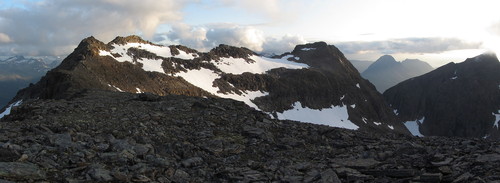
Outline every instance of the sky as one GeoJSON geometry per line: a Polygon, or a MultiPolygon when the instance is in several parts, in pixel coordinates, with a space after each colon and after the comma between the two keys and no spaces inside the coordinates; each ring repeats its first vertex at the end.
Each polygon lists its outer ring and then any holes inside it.
{"type": "Polygon", "coordinates": [[[345,54],[348,59],[373,61],[385,54],[393,55],[399,61],[407,58],[424,60],[437,67],[452,61],[459,62],[487,51],[500,52],[500,14],[498,10],[500,1],[493,0],[311,0],[1,0],[0,5],[0,56],[17,55],[43,56],[48,55],[64,56],[70,53],[83,38],[93,36],[104,42],[110,42],[115,36],[139,35],[148,40],[165,45],[181,44],[204,52],[220,44],[246,47],[259,53],[274,53],[279,54],[293,50],[295,45],[319,41],[323,41],[336,46],[345,54]]]}

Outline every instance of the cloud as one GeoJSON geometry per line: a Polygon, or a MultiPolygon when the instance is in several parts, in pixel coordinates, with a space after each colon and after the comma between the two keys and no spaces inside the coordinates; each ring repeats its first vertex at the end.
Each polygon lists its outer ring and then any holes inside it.
{"type": "Polygon", "coordinates": [[[298,17],[297,13],[301,8],[303,6],[303,2],[288,0],[218,0],[223,6],[230,7],[234,7],[255,15],[260,15],[266,17],[270,22],[275,23],[283,23],[294,20],[298,17]]]}
{"type": "Polygon", "coordinates": [[[278,54],[286,52],[290,52],[294,49],[296,45],[300,44],[304,44],[308,42],[301,36],[299,35],[289,35],[289,34],[279,38],[267,38],[263,45],[263,50],[267,53],[274,53],[278,54]]]}
{"type": "Polygon", "coordinates": [[[175,44],[181,44],[202,51],[206,51],[221,44],[224,44],[241,47],[245,47],[257,52],[274,53],[278,54],[290,51],[298,44],[302,44],[306,42],[301,36],[290,35],[286,35],[280,38],[266,37],[261,30],[251,26],[244,26],[233,24],[212,24],[199,27],[195,27],[185,24],[175,24],[170,32],[162,35],[157,35],[157,41],[171,41],[175,44]]]}
{"type": "Polygon", "coordinates": [[[0,32],[10,36],[9,40],[11,40],[10,44],[0,46],[0,52],[11,52],[16,54],[57,55],[65,54],[69,53],[80,40],[91,35],[93,35],[102,40],[109,40],[118,35],[141,34],[148,39],[152,38],[159,24],[176,22],[182,19],[182,9],[189,0],[143,0],[139,1],[133,0],[42,0],[40,1],[25,1],[24,8],[12,8],[0,10],[0,32]]]}
{"type": "Polygon", "coordinates": [[[362,41],[350,42],[342,42],[334,44],[342,51],[347,54],[379,53],[383,54],[406,53],[416,53],[420,54],[431,53],[441,53],[447,51],[467,49],[479,49],[483,43],[479,42],[468,42],[455,38],[406,38],[402,39],[395,39],[383,41],[361,42],[362,41]]]}
{"type": "Polygon", "coordinates": [[[488,29],[489,32],[498,36],[500,36],[500,22],[496,23],[490,26],[488,29]]]}
{"type": "Polygon", "coordinates": [[[19,80],[28,80],[32,78],[29,77],[21,76],[17,74],[14,74],[10,75],[0,75],[0,81],[4,81],[19,80]]]}
{"type": "Polygon", "coordinates": [[[7,43],[11,42],[11,41],[10,37],[6,34],[0,32],[0,43],[7,43]]]}

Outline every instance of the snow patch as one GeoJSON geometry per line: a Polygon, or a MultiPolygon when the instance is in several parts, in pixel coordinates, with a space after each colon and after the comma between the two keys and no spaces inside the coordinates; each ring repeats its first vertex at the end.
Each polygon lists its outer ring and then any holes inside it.
{"type": "Polygon", "coordinates": [[[178,50],[179,52],[179,54],[173,56],[173,57],[182,59],[187,60],[191,60],[195,58],[200,57],[196,54],[191,54],[186,52],[182,50],[178,50]]]}
{"type": "Polygon", "coordinates": [[[137,92],[135,93],[144,93],[138,88],[136,88],[137,92]]]}
{"type": "Polygon", "coordinates": [[[344,128],[353,130],[357,130],[359,127],[353,123],[348,119],[349,115],[346,106],[332,106],[329,108],[324,108],[320,110],[316,109],[311,109],[307,107],[302,107],[302,104],[299,102],[295,102],[292,109],[285,111],[281,113],[277,113],[279,119],[293,120],[298,121],[326,125],[334,127],[344,128]]]}
{"type": "Polygon", "coordinates": [[[378,126],[382,124],[383,123],[377,122],[373,122],[374,124],[378,126]]]}
{"type": "Polygon", "coordinates": [[[394,109],[393,111],[395,115],[399,115],[399,113],[397,109],[394,109]]]}
{"type": "Polygon", "coordinates": [[[310,67],[306,64],[298,63],[286,60],[293,55],[287,55],[280,59],[275,59],[257,56],[253,55],[248,58],[251,59],[255,62],[248,62],[242,58],[235,58],[231,57],[227,58],[222,58],[221,61],[215,63],[222,72],[234,74],[241,74],[245,72],[256,74],[260,74],[264,73],[269,70],[277,68],[297,69],[306,68],[310,67]]]}
{"type": "Polygon", "coordinates": [[[367,119],[364,117],[362,117],[362,121],[366,124],[367,124],[367,119]]]}
{"type": "Polygon", "coordinates": [[[450,78],[452,80],[454,80],[458,78],[458,76],[455,76],[450,78]]]}
{"type": "Polygon", "coordinates": [[[357,82],[356,87],[360,88],[359,82],[358,84],[357,82]]]}
{"type": "Polygon", "coordinates": [[[316,50],[316,48],[303,48],[300,50],[305,51],[316,50]]]}
{"type": "Polygon", "coordinates": [[[143,67],[142,65],[143,70],[153,72],[157,72],[161,73],[166,74],[163,69],[162,64],[163,60],[159,59],[157,60],[153,59],[149,59],[143,58],[136,60],[140,63],[142,63],[143,67]]]}
{"type": "MultiPolygon", "coordinates": [[[[186,53],[185,51],[179,50],[179,54],[175,55],[171,55],[171,48],[164,46],[158,46],[149,44],[139,43],[128,43],[123,45],[117,44],[111,45],[114,47],[111,51],[100,50],[99,53],[100,56],[110,56],[119,62],[133,62],[133,57],[127,54],[127,53],[130,48],[135,48],[142,49],[155,54],[160,57],[167,58],[171,57],[189,60],[196,58],[199,55],[186,53]],[[112,55],[115,54],[121,55],[118,58],[112,55]]],[[[147,71],[165,73],[162,66],[163,59],[150,59],[143,58],[136,61],[143,64],[143,70],[147,71]]]]}
{"type": "Polygon", "coordinates": [[[345,97],[345,95],[344,95],[340,98],[341,102],[345,97]]]}
{"type": "Polygon", "coordinates": [[[124,92],[124,91],[117,87],[113,85],[108,84],[109,87],[112,87],[116,89],[116,90],[120,92],[124,92]]]}
{"type": "Polygon", "coordinates": [[[495,126],[498,130],[498,124],[500,121],[500,110],[498,110],[498,114],[493,113],[493,114],[495,117],[494,128],[495,126]]]}
{"type": "Polygon", "coordinates": [[[14,107],[18,106],[22,104],[22,100],[20,100],[13,103],[14,104],[8,105],[10,106],[6,108],[5,111],[0,114],[0,118],[4,118],[3,117],[10,114],[12,107],[14,107]]]}
{"type": "Polygon", "coordinates": [[[350,105],[352,109],[353,107],[353,110],[356,106],[356,104],[352,104],[353,105],[350,105]]]}
{"type": "Polygon", "coordinates": [[[388,127],[392,130],[394,130],[394,127],[392,125],[388,125],[388,127]]]}
{"type": "Polygon", "coordinates": [[[99,56],[109,56],[114,57],[109,51],[101,50],[99,50],[99,56]]]}
{"type": "Polygon", "coordinates": [[[419,125],[424,123],[425,117],[420,118],[422,119],[418,119],[414,121],[408,121],[404,122],[404,124],[409,131],[410,131],[412,135],[421,137],[425,136],[421,134],[419,130],[419,125]]]}
{"type": "Polygon", "coordinates": [[[226,98],[230,98],[236,100],[241,101],[254,108],[259,109],[251,100],[255,99],[255,98],[268,95],[268,92],[254,91],[243,91],[243,94],[241,95],[230,93],[227,94],[219,93],[219,88],[213,86],[213,82],[220,77],[218,74],[211,70],[203,68],[198,69],[200,70],[189,70],[186,72],[181,72],[174,74],[181,77],[190,83],[210,93],[220,97],[226,98]]]}

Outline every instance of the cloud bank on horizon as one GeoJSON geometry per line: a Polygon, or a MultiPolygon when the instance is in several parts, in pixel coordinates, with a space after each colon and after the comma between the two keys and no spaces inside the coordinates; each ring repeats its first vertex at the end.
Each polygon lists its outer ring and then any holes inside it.
{"type": "Polygon", "coordinates": [[[255,51],[278,54],[292,50],[295,45],[316,41],[324,41],[337,46],[349,57],[360,58],[368,53],[372,56],[385,54],[418,55],[432,54],[463,50],[500,49],[500,17],[495,16],[494,5],[499,4],[494,1],[482,0],[471,2],[461,2],[446,0],[437,2],[429,0],[412,1],[382,0],[323,1],[319,0],[170,0],[143,0],[139,2],[134,0],[31,0],[16,2],[8,0],[0,3],[0,55],[64,55],[70,53],[81,39],[93,35],[104,41],[108,41],[119,35],[138,34],[156,42],[167,44],[179,44],[205,51],[222,44],[246,47],[255,51]]]}

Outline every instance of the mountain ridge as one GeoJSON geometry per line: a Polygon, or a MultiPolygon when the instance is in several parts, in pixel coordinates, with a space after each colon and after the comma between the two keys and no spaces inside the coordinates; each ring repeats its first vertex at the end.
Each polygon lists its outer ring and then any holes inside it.
{"type": "Polygon", "coordinates": [[[336,47],[322,42],[299,45],[290,53],[286,53],[277,58],[261,57],[249,49],[220,45],[206,53],[199,52],[179,45],[166,47],[152,44],[135,36],[120,37],[106,44],[92,37],[82,40],[77,48],[59,66],[47,73],[40,82],[28,88],[21,90],[11,103],[30,98],[51,98],[58,99],[71,98],[84,89],[95,89],[130,92],[135,93],[149,92],[161,95],[171,94],[204,97],[217,97],[231,98],[242,101],[275,117],[302,120],[302,116],[296,115],[305,111],[310,119],[316,117],[325,124],[325,115],[336,118],[336,122],[327,124],[347,127],[368,129],[376,131],[394,131],[402,133],[408,133],[402,124],[397,123],[394,115],[379,93],[375,92],[373,85],[360,77],[359,73],[336,47]]]}
{"type": "Polygon", "coordinates": [[[449,63],[435,70],[421,76],[407,80],[391,88],[384,92],[384,96],[389,103],[397,110],[401,119],[405,121],[411,121],[420,120],[419,131],[424,135],[472,137],[480,138],[485,137],[499,138],[497,123],[500,119],[495,117],[500,111],[500,63],[495,55],[489,54],[483,54],[472,58],[470,58],[460,63],[449,63]]]}

